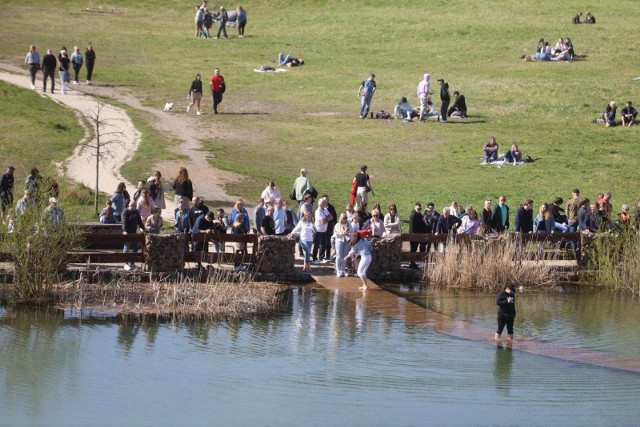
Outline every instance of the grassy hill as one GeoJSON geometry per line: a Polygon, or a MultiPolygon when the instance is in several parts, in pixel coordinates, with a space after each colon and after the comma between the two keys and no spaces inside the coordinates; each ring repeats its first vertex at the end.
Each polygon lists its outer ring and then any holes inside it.
{"type": "MultiPolygon", "coordinates": [[[[78,1],[33,1],[28,3],[6,0],[0,6],[0,61],[21,64],[29,44],[36,43],[40,51],[93,41],[97,54],[95,81],[130,88],[147,104],[160,108],[171,99],[180,111],[190,82],[197,71],[206,79],[219,66],[229,86],[219,116],[204,115],[202,122],[213,122],[220,135],[213,137],[203,130],[203,146],[215,154],[214,165],[251,176],[254,180],[228,189],[253,201],[270,177],[287,193],[301,166],[307,168],[314,184],[340,207],[348,198],[351,181],[360,164],[367,163],[376,191],[373,201],[397,203],[405,219],[414,201],[434,201],[440,208],[454,200],[480,207],[482,200],[506,194],[512,206],[530,196],[537,204],[562,195],[566,200],[575,186],[592,198],[598,191],[612,191],[616,210],[622,202],[635,203],[639,176],[636,144],[640,127],[610,129],[590,123],[610,100],[639,102],[640,83],[630,80],[640,74],[637,47],[625,41],[625,34],[635,34],[640,2],[624,0],[611,7],[600,2],[590,5],[571,0],[559,4],[549,0],[515,2],[498,0],[482,2],[459,0],[426,2],[404,1],[254,1],[242,5],[249,11],[245,38],[238,39],[234,30],[229,28],[230,40],[204,40],[194,38],[193,4],[177,1],[113,1],[109,3],[78,1]],[[439,108],[436,79],[443,78],[467,97],[470,119],[446,124],[358,119],[359,102],[355,90],[370,71],[377,75],[378,89],[371,108],[390,111],[402,95],[416,105],[415,89],[424,72],[432,73],[434,98],[439,108]],[[515,141],[526,154],[540,160],[522,167],[480,167],[481,147],[490,136],[496,136],[502,152],[515,141]],[[519,56],[533,51],[541,36],[554,43],[560,37],[571,37],[580,59],[570,63],[526,63],[519,56]],[[284,73],[260,74],[252,70],[275,59],[280,51],[304,59],[307,65],[284,73]],[[571,25],[571,17],[579,10],[591,10],[598,20],[596,25],[571,25]],[[114,13],[96,13],[99,7],[114,9],[114,13]]],[[[210,109],[210,97],[205,96],[205,107],[210,109]]]]}

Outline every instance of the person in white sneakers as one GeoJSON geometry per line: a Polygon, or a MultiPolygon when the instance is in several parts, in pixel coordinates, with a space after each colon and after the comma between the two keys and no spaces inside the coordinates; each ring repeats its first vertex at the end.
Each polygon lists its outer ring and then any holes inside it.
{"type": "Polygon", "coordinates": [[[197,110],[196,114],[201,115],[200,107],[202,95],[202,85],[201,76],[198,72],[195,77],[196,78],[192,81],[187,100],[191,99],[191,101],[187,108],[186,112],[189,112],[191,108],[195,103],[197,110]]]}

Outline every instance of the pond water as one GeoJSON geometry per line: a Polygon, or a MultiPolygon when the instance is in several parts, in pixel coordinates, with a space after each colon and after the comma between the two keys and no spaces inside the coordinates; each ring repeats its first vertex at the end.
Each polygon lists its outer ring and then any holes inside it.
{"type": "MultiPolygon", "coordinates": [[[[313,288],[291,289],[287,313],[266,319],[209,325],[163,323],[149,316],[134,321],[95,315],[81,318],[74,312],[0,308],[0,425],[137,425],[266,425],[283,426],[368,425],[375,426],[432,425],[638,425],[640,418],[640,374],[548,358],[484,342],[458,339],[369,310],[361,299],[348,299],[339,293],[313,288]]],[[[577,292],[560,294],[519,294],[516,332],[565,345],[640,358],[639,300],[604,292],[577,292]]],[[[495,294],[477,292],[425,291],[404,285],[395,290],[442,314],[493,329],[495,325],[495,294]]]]}

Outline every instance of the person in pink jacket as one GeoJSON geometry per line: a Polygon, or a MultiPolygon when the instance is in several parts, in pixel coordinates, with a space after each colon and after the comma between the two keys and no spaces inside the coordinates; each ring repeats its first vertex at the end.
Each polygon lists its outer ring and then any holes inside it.
{"type": "Polygon", "coordinates": [[[429,99],[430,87],[430,80],[431,76],[428,72],[423,75],[423,80],[419,84],[417,88],[417,95],[420,101],[420,121],[426,121],[426,114],[429,110],[427,103],[429,99]]]}

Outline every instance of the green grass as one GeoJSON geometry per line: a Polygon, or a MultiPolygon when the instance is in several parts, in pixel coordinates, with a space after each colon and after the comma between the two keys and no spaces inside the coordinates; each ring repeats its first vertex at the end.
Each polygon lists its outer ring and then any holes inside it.
{"type": "MultiPolygon", "coordinates": [[[[372,201],[397,203],[405,219],[414,201],[434,201],[440,208],[455,199],[464,204],[480,205],[483,198],[506,194],[512,206],[529,196],[539,203],[562,195],[566,200],[576,185],[590,198],[600,191],[612,191],[615,208],[638,198],[635,183],[640,177],[636,162],[639,127],[607,129],[590,123],[610,100],[639,102],[640,84],[630,81],[639,74],[636,48],[622,49],[622,34],[635,34],[640,3],[629,0],[617,2],[616,7],[588,6],[599,21],[595,26],[570,24],[572,15],[588,7],[576,0],[559,3],[549,0],[516,2],[496,0],[479,3],[468,0],[437,1],[422,5],[413,1],[255,1],[245,5],[249,19],[244,40],[230,28],[231,40],[198,40],[193,37],[193,5],[176,1],[114,1],[105,6],[122,8],[122,14],[82,13],[83,8],[103,5],[84,1],[34,1],[29,4],[10,0],[2,3],[0,60],[21,65],[28,45],[34,42],[41,50],[93,41],[97,54],[95,81],[131,88],[146,104],[160,109],[166,100],[182,101],[194,73],[201,72],[205,80],[219,66],[229,85],[221,111],[248,113],[214,117],[225,136],[202,135],[206,149],[215,153],[212,165],[250,176],[248,181],[227,186],[228,191],[254,201],[267,180],[273,177],[285,194],[302,166],[320,191],[331,194],[334,204],[341,207],[349,196],[351,180],[360,164],[368,163],[376,194],[372,201]],[[415,88],[425,70],[466,95],[471,117],[468,122],[445,125],[358,120],[357,86],[370,71],[377,74],[378,89],[372,108],[390,111],[402,95],[416,105],[415,88]],[[588,57],[571,63],[525,63],[518,56],[532,52],[540,36],[555,42],[559,36],[572,38],[577,53],[588,57]],[[478,159],[483,143],[494,134],[503,150],[516,141],[525,154],[541,160],[522,167],[482,167],[478,159]],[[280,51],[305,59],[305,66],[275,75],[254,73],[252,69],[275,58],[280,51]],[[32,27],[48,29],[33,33],[32,27]]],[[[156,138],[143,130],[142,152],[124,169],[127,177],[150,171],[155,160],[166,157],[171,144],[162,144],[162,150],[150,150],[156,138]]],[[[149,119],[141,115],[136,122],[141,126],[149,119]]],[[[210,98],[205,96],[205,108],[210,108],[210,98]]],[[[436,104],[440,100],[434,83],[436,104]]],[[[210,114],[201,119],[215,120],[210,114]]]]}

